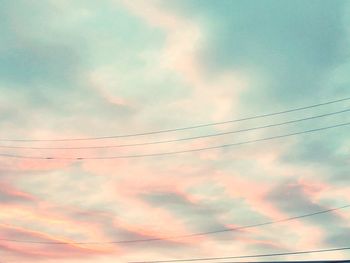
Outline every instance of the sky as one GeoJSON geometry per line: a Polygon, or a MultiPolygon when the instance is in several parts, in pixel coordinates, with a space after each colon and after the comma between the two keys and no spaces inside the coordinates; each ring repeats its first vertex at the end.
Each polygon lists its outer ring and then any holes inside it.
{"type": "MultiPolygon", "coordinates": [[[[350,148],[349,125],[281,138],[240,145],[184,153],[149,156],[160,153],[175,152],[244,142],[349,123],[348,100],[272,116],[189,129],[140,135],[144,133],[222,122],[328,102],[349,97],[350,43],[350,2],[337,0],[280,1],[276,0],[219,0],[146,0],[125,1],[119,0],[0,0],[0,125],[0,262],[101,263],[233,256],[324,249],[349,246],[350,232],[350,208],[291,221],[221,233],[196,236],[190,235],[280,220],[343,206],[350,204],[349,152],[350,148]],[[233,132],[321,115],[325,116],[266,128],[234,133],[233,132]],[[112,243],[141,239],[158,239],[152,242],[112,243]],[[181,140],[216,133],[228,133],[220,136],[181,140]]],[[[350,252],[335,251],[326,253],[279,257],[274,260],[343,259],[350,257],[350,252]]]]}

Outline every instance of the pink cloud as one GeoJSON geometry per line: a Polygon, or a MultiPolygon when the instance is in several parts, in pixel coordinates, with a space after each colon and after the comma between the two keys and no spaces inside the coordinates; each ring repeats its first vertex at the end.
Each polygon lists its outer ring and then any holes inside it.
{"type": "Polygon", "coordinates": [[[41,232],[26,229],[14,226],[4,224],[0,224],[0,229],[3,238],[7,239],[14,239],[29,240],[35,240],[39,242],[63,242],[67,244],[61,245],[51,245],[39,244],[21,243],[6,241],[4,240],[0,241],[1,246],[6,249],[17,254],[19,256],[33,258],[66,258],[83,257],[95,255],[99,255],[103,253],[107,253],[105,249],[97,248],[85,247],[81,245],[70,244],[70,240],[60,239],[41,232]]]}

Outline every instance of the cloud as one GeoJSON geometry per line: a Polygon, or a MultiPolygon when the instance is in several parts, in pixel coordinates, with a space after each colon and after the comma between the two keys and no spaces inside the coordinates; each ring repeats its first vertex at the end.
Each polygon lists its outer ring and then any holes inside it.
{"type": "MultiPolygon", "coordinates": [[[[40,260],[54,258],[79,258],[84,257],[98,255],[105,252],[104,250],[100,250],[97,248],[94,249],[82,246],[67,243],[66,245],[43,245],[37,244],[33,246],[33,244],[29,244],[13,242],[9,241],[1,241],[1,248],[10,252],[20,258],[26,258],[29,260],[40,260]]],[[[58,239],[43,233],[9,225],[1,224],[0,226],[3,238],[22,240],[31,240],[41,242],[67,242],[67,240],[58,239]]]]}
{"type": "MultiPolygon", "coordinates": [[[[344,96],[349,79],[347,72],[348,11],[344,1],[289,1],[266,0],[258,3],[251,1],[147,1],[80,1],[50,0],[41,2],[21,1],[3,1],[1,30],[0,61],[0,139],[80,138],[144,132],[232,119],[297,107],[344,96]]],[[[342,205],[350,198],[348,186],[348,136],[346,128],[322,133],[210,151],[170,156],[131,159],[66,161],[12,159],[0,157],[0,198],[2,202],[0,213],[1,234],[9,238],[48,241],[68,241],[67,247],[0,242],[1,249],[5,259],[76,263],[81,262],[107,262],[172,258],[187,255],[196,257],[256,253],[307,248],[342,246],[347,242],[349,214],[343,211],[236,232],[172,240],[167,237],[203,232],[271,221],[342,205]],[[159,238],[158,242],[144,242],[132,244],[74,245],[73,241],[105,241],[159,238]]],[[[347,120],[347,114],[301,124],[205,139],[153,145],[104,149],[75,150],[1,149],[2,154],[69,157],[82,156],[112,156],[173,151],[230,143],[329,125],[347,120]]],[[[88,141],[16,142],[1,141],[1,145],[39,147],[75,147],[116,145],[183,138],[221,131],[228,131],[309,116],[347,108],[346,102],[321,108],[243,122],[183,131],[145,136],[88,141]]]]}
{"type": "MultiPolygon", "coordinates": [[[[315,212],[329,209],[315,200],[315,194],[322,189],[312,189],[313,184],[309,185],[291,180],[275,186],[275,188],[270,191],[266,198],[280,209],[289,214],[303,213],[307,213],[314,210],[315,212]]],[[[349,232],[349,226],[344,218],[336,213],[328,213],[325,214],[308,218],[303,221],[310,224],[317,225],[325,234],[323,241],[329,246],[335,246],[344,245],[344,236],[340,233],[345,233],[349,232]]]]}
{"type": "Polygon", "coordinates": [[[2,183],[1,185],[0,183],[0,199],[2,203],[24,203],[32,201],[36,199],[32,196],[24,192],[18,191],[19,190],[13,188],[11,185],[2,183]]]}
{"type": "Polygon", "coordinates": [[[227,229],[216,217],[216,212],[211,208],[207,208],[199,204],[195,204],[189,200],[187,200],[185,196],[175,193],[158,193],[146,193],[142,194],[142,199],[156,207],[161,207],[167,210],[176,217],[180,219],[189,229],[189,232],[201,232],[212,231],[218,229],[227,229]]]}
{"type": "Polygon", "coordinates": [[[343,7],[347,4],[343,1],[310,1],[306,4],[302,1],[295,1],[286,3],[273,0],[256,3],[250,1],[224,1],[212,8],[210,1],[168,1],[169,8],[185,15],[194,14],[195,19],[199,20],[204,17],[214,22],[207,24],[209,32],[206,44],[201,50],[201,64],[207,66],[208,71],[218,71],[235,68],[242,70],[248,70],[255,80],[260,80],[254,86],[255,95],[249,90],[247,95],[254,99],[259,99],[260,103],[272,97],[277,104],[277,99],[287,103],[292,99],[302,100],[304,96],[322,96],[326,94],[336,93],[337,87],[331,87],[325,82],[328,76],[337,64],[342,63],[344,54],[342,46],[345,42],[344,27],[342,23],[343,7]]]}

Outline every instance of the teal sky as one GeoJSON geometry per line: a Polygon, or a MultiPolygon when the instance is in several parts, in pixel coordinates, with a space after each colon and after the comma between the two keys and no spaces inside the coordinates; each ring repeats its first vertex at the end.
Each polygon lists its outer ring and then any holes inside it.
{"type": "MultiPolygon", "coordinates": [[[[235,147],[182,154],[141,158],[76,160],[77,157],[103,158],[112,156],[139,155],[211,147],[331,126],[350,121],[348,112],[287,125],[202,139],[159,144],[98,149],[38,149],[43,148],[107,146],[170,140],[243,129],[347,110],[350,102],[346,101],[265,118],[152,135],[80,141],[56,141],[62,139],[100,137],[171,129],[242,118],[341,99],[349,96],[350,72],[350,2],[337,0],[280,1],[276,0],[164,0],[160,1],[78,0],[0,0],[0,241],[0,259],[6,262],[120,262],[255,254],[330,248],[347,246],[350,233],[350,209],[268,226],[206,236],[172,240],[166,238],[273,221],[350,204],[349,153],[350,145],[349,126],[235,147]],[[112,241],[143,239],[159,237],[160,241],[129,244],[105,244],[112,241]],[[12,242],[7,239],[40,242],[35,244],[12,242]],[[65,242],[65,245],[42,244],[46,242],[65,242]],[[34,158],[13,158],[6,155],[38,157],[34,158]],[[80,242],[95,242],[99,244],[75,244],[80,242]],[[37,149],[10,148],[14,147],[33,147],[37,149]]],[[[280,257],[275,260],[341,259],[350,257],[348,252],[335,252],[326,254],[280,257]]]]}

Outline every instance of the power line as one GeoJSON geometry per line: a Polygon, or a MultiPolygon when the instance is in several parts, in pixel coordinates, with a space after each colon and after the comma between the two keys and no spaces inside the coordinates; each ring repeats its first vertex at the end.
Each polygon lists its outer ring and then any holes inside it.
{"type": "Polygon", "coordinates": [[[281,111],[272,113],[258,115],[237,119],[225,121],[208,123],[206,124],[201,124],[197,125],[178,128],[169,129],[153,131],[137,133],[117,135],[105,136],[97,137],[77,138],[55,139],[0,139],[0,141],[15,142],[25,142],[48,141],[78,141],[97,140],[117,138],[133,137],[140,136],[156,134],[180,131],[193,129],[211,126],[237,122],[255,119],[273,116],[279,115],[292,112],[318,107],[332,104],[345,101],[350,100],[350,96],[345,98],[339,99],[307,106],[296,108],[281,111]]]}
{"type": "Polygon", "coordinates": [[[299,119],[272,124],[243,129],[231,131],[204,135],[192,137],[182,138],[176,139],[147,142],[128,144],[113,145],[109,145],[97,146],[99,145],[92,146],[70,147],[38,147],[18,146],[14,146],[0,145],[0,148],[15,149],[21,149],[46,150],[63,149],[67,150],[80,149],[92,149],[115,148],[124,147],[141,146],[159,144],[191,140],[213,137],[231,134],[251,131],[256,130],[263,129],[280,126],[310,120],[316,119],[320,118],[339,114],[349,112],[350,109],[343,110],[324,114],[299,119]]]}
{"type": "Polygon", "coordinates": [[[177,151],[163,152],[157,153],[129,155],[110,156],[102,157],[47,157],[35,156],[21,155],[9,154],[3,153],[5,154],[0,154],[0,157],[12,158],[25,159],[31,159],[54,160],[90,160],[113,159],[123,159],[132,158],[151,157],[172,155],[179,154],[194,152],[198,152],[202,151],[215,149],[226,148],[258,142],[266,141],[288,137],[304,134],[316,132],[331,129],[345,126],[350,125],[350,121],[346,123],[343,123],[335,125],[314,129],[298,132],[280,135],[258,139],[240,142],[208,147],[191,149],[187,150],[177,151]]]}
{"type": "Polygon", "coordinates": [[[248,262],[240,261],[216,261],[211,263],[349,263],[350,261],[350,260],[346,260],[344,259],[342,260],[302,260],[294,261],[296,260],[289,261],[291,260],[285,261],[246,261],[248,262]]]}
{"type": "Polygon", "coordinates": [[[157,263],[178,262],[204,261],[215,260],[235,259],[252,258],[271,257],[276,256],[297,255],[303,254],[322,253],[326,252],[339,251],[350,250],[350,247],[343,247],[341,248],[322,249],[318,250],[310,250],[302,251],[278,253],[263,254],[247,255],[238,256],[216,257],[199,258],[183,259],[165,260],[143,261],[131,261],[128,263],[157,263]]]}
{"type": "MultiPolygon", "coordinates": [[[[287,260],[289,261],[249,261],[243,263],[350,263],[350,260],[297,260],[299,261],[291,260],[293,261],[287,260]]],[[[219,261],[221,262],[211,262],[214,263],[242,263],[244,262],[240,261],[223,261],[225,262],[219,261]]]]}
{"type": "Polygon", "coordinates": [[[256,224],[242,226],[240,227],[222,229],[206,232],[202,232],[185,235],[174,236],[170,236],[162,238],[137,239],[131,240],[110,241],[104,242],[56,242],[40,241],[26,240],[8,239],[0,238],[1,241],[15,242],[20,243],[25,243],[44,244],[55,245],[76,244],[80,245],[93,244],[118,244],[147,242],[160,241],[179,239],[181,239],[199,236],[203,236],[221,233],[226,232],[231,232],[246,229],[259,227],[269,225],[290,221],[309,217],[332,212],[350,207],[350,204],[343,206],[320,211],[302,215],[286,218],[274,221],[270,221],[256,224]]]}

